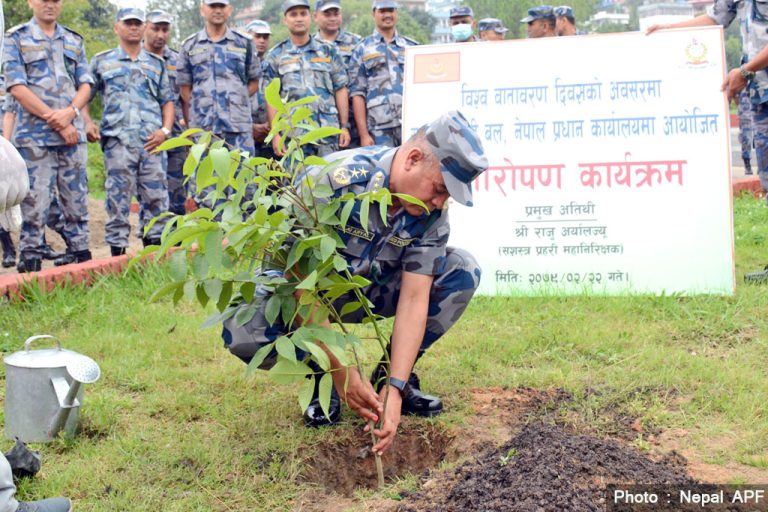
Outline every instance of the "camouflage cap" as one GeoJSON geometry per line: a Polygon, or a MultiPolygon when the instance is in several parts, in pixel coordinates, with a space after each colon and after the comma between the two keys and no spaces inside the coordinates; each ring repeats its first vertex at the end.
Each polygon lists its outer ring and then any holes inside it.
{"type": "Polygon", "coordinates": [[[258,19],[250,22],[245,28],[246,32],[253,34],[272,34],[270,26],[267,22],[263,20],[258,19]]]}
{"type": "Polygon", "coordinates": [[[573,20],[575,19],[572,7],[563,5],[565,6],[560,6],[553,9],[555,16],[561,17],[566,17],[573,20]]]}
{"type": "Polygon", "coordinates": [[[473,17],[473,12],[470,6],[458,6],[450,9],[449,18],[460,17],[468,16],[473,17]]]}
{"type": "Polygon", "coordinates": [[[434,121],[423,127],[420,131],[424,130],[426,140],[440,163],[440,168],[448,191],[451,197],[461,204],[472,207],[472,191],[471,184],[473,180],[488,168],[489,164],[484,152],[480,138],[463,115],[457,111],[451,111],[444,114],[434,121]]]}
{"type": "Polygon", "coordinates": [[[116,17],[116,21],[138,20],[142,22],[142,23],[146,21],[146,17],[144,11],[138,8],[130,7],[125,7],[118,10],[116,17]]]}
{"type": "Polygon", "coordinates": [[[324,11],[332,8],[341,9],[340,0],[316,0],[315,9],[317,11],[324,11]]]}
{"type": "Polygon", "coordinates": [[[282,5],[282,12],[285,13],[291,9],[297,7],[305,7],[309,9],[310,5],[308,0],[285,0],[282,5]]]}
{"type": "Polygon", "coordinates": [[[494,31],[500,34],[507,33],[508,29],[504,27],[502,21],[498,19],[494,18],[486,18],[478,21],[478,29],[480,32],[487,31],[494,31]]]}
{"type": "Polygon", "coordinates": [[[217,4],[228,5],[230,4],[229,0],[203,0],[204,5],[215,5],[217,4]]]}
{"type": "Polygon", "coordinates": [[[520,20],[521,23],[529,23],[538,19],[555,18],[555,16],[552,7],[548,5],[542,5],[532,8],[527,11],[528,16],[520,20]]]}
{"type": "Polygon", "coordinates": [[[172,17],[168,12],[161,10],[154,10],[147,13],[146,17],[146,21],[150,23],[165,23],[172,24],[172,17]]]}
{"type": "Polygon", "coordinates": [[[396,9],[398,8],[396,0],[373,0],[373,9],[382,9],[389,8],[396,9]]]}

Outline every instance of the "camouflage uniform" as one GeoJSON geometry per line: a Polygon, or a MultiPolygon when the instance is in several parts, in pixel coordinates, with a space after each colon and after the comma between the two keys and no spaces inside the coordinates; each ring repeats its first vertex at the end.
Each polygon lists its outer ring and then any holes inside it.
{"type": "MultiPolygon", "coordinates": [[[[253,42],[249,36],[227,29],[223,38],[214,43],[204,29],[185,40],[179,53],[177,80],[178,86],[191,85],[188,126],[210,131],[225,140],[227,144],[251,154],[255,153],[252,129],[251,103],[248,92],[248,83],[261,77],[261,68],[253,42]]],[[[196,199],[200,203],[213,187],[209,187],[196,199]]]]}
{"type": "MultiPolygon", "coordinates": [[[[342,60],[334,46],[311,37],[306,45],[299,47],[295,46],[290,39],[284,40],[269,51],[265,57],[263,66],[265,83],[269,83],[272,79],[279,77],[281,81],[281,96],[287,97],[287,101],[295,101],[303,97],[315,95],[319,97],[315,102],[305,106],[313,110],[313,120],[320,126],[328,126],[339,127],[339,114],[336,104],[335,93],[348,85],[348,76],[342,60]]],[[[324,156],[338,149],[336,137],[320,140],[316,150],[318,155],[324,156]]]]}
{"type": "MultiPolygon", "coordinates": [[[[89,251],[89,238],[87,200],[87,152],[83,120],[77,116],[72,122],[78,133],[78,144],[66,146],[63,138],[42,119],[19,107],[14,134],[15,144],[27,164],[30,181],[30,193],[22,204],[23,221],[20,246],[23,259],[41,259],[43,255],[44,226],[48,216],[53,192],[57,187],[64,220],[63,235],[72,252],[89,251]]],[[[53,109],[68,108],[81,84],[93,84],[93,79],[88,70],[83,39],[80,35],[57,23],[53,37],[48,38],[33,17],[29,22],[13,28],[7,34],[4,55],[4,71],[6,84],[9,91],[16,85],[26,85],[40,100],[53,109]]]]}
{"type": "Polygon", "coordinates": [[[368,130],[376,145],[399,146],[402,140],[401,127],[405,51],[405,47],[417,45],[417,41],[396,34],[389,44],[379,32],[375,31],[372,35],[367,37],[354,49],[349,63],[350,83],[350,96],[364,96],[366,105],[368,130]]]}
{"type": "MultiPolygon", "coordinates": [[[[185,201],[188,196],[187,186],[184,182],[183,167],[188,151],[187,147],[181,147],[166,152],[166,171],[169,200],[169,211],[182,216],[185,212],[185,201]]],[[[163,57],[170,87],[174,96],[175,119],[172,132],[172,137],[177,137],[184,131],[182,127],[183,115],[179,87],[177,83],[177,76],[178,52],[166,46],[163,53],[163,57]]]]}
{"type": "Polygon", "coordinates": [[[92,98],[98,91],[102,96],[104,106],[100,129],[107,176],[105,184],[106,198],[106,207],[109,219],[105,227],[105,239],[108,245],[119,248],[127,247],[130,230],[129,218],[131,197],[137,195],[141,208],[141,216],[138,237],[153,240],[159,239],[166,219],[160,218],[145,235],[144,229],[151,219],[168,210],[168,195],[162,153],[148,153],[143,147],[150,135],[162,127],[162,106],[174,99],[168,80],[163,59],[142,49],[135,61],[120,47],[97,54],[92,58],[91,69],[95,82],[92,98]]]}
{"type": "MultiPolygon", "coordinates": [[[[336,38],[332,43],[325,40],[329,44],[333,44],[336,48],[338,53],[342,60],[345,70],[349,71],[349,64],[353,50],[362,40],[361,36],[341,30],[336,38]]],[[[358,130],[354,122],[352,103],[352,98],[350,95],[349,100],[349,124],[350,143],[347,149],[359,147],[360,141],[358,130]]],[[[313,37],[320,41],[324,41],[321,37],[318,31],[313,37]]]]}
{"type": "Polygon", "coordinates": [[[738,99],[739,139],[741,147],[741,154],[745,169],[745,174],[752,175],[751,162],[751,153],[753,145],[752,120],[752,109],[748,90],[746,89],[739,94],[738,99]]]}
{"type": "MultiPolygon", "coordinates": [[[[387,317],[394,316],[398,301],[403,271],[435,276],[430,293],[426,328],[419,352],[421,354],[443,335],[461,316],[478,286],[481,272],[476,260],[465,250],[447,247],[450,229],[447,210],[434,210],[430,214],[417,217],[409,214],[403,209],[389,216],[387,226],[376,213],[369,216],[366,232],[361,223],[359,201],[353,209],[346,228],[338,233],[347,246],[341,251],[351,273],[362,276],[372,282],[363,292],[373,302],[373,313],[387,317]]],[[[332,187],[337,198],[350,191],[356,194],[389,186],[390,169],[397,148],[372,146],[336,153],[327,157],[329,161],[342,160],[337,168],[317,181],[332,187]]],[[[274,325],[268,324],[264,315],[269,289],[261,285],[257,291],[257,311],[252,320],[240,328],[232,318],[224,323],[223,338],[226,346],[234,355],[248,362],[260,347],[272,342],[289,330],[278,319],[274,325]]],[[[441,159],[446,185],[457,201],[471,205],[471,194],[469,190],[458,191],[449,182],[451,174],[470,181],[478,174],[466,171],[460,160],[465,155],[482,162],[481,166],[488,167],[478,141],[476,145],[461,143],[454,146],[460,153],[447,154],[441,159]]],[[[345,317],[345,322],[360,322],[364,314],[359,310],[345,317]]],[[[346,301],[354,298],[350,295],[337,300],[334,305],[340,310],[346,301]]],[[[451,136],[443,130],[440,143],[452,144],[451,136]]],[[[311,167],[306,175],[317,176],[321,167],[311,167]]],[[[261,367],[266,368],[275,363],[275,357],[269,357],[261,367]]],[[[453,131],[459,138],[465,132],[453,131]]]]}
{"type": "MultiPolygon", "coordinates": [[[[714,4],[707,8],[707,15],[717,24],[727,27],[738,16],[740,23],[742,39],[742,45],[747,61],[754,59],[757,55],[768,43],[768,3],[755,0],[715,0],[714,4]]],[[[753,138],[757,161],[758,171],[763,188],[768,193],[768,68],[763,68],[756,72],[755,78],[748,85],[752,108],[753,138]]]]}

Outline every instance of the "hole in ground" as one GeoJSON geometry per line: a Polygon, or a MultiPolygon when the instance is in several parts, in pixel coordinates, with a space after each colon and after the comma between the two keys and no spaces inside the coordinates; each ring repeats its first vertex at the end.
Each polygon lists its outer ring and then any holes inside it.
{"type": "MultiPolygon", "coordinates": [[[[372,445],[370,436],[357,429],[338,429],[338,435],[332,441],[324,442],[317,447],[317,453],[309,462],[309,469],[305,476],[306,480],[323,486],[327,492],[351,496],[357,487],[376,489],[377,479],[374,457],[370,449],[372,445]]],[[[386,480],[389,481],[410,474],[419,475],[432,468],[436,468],[446,455],[446,451],[452,439],[451,435],[438,426],[424,423],[411,423],[405,417],[400,426],[395,442],[382,458],[386,480]]]]}

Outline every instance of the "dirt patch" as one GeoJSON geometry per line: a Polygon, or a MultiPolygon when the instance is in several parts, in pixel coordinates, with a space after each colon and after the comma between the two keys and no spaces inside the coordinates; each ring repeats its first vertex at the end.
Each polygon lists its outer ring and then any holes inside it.
{"type": "MultiPolygon", "coordinates": [[[[351,497],[356,488],[376,488],[377,480],[374,457],[370,449],[371,443],[369,435],[347,429],[343,431],[339,429],[340,434],[331,441],[321,444],[317,449],[317,453],[309,462],[310,469],[306,473],[306,480],[323,486],[328,491],[351,497]]],[[[445,456],[451,436],[438,426],[410,421],[406,418],[402,423],[396,441],[382,458],[386,479],[390,481],[408,474],[421,474],[427,469],[436,467],[445,456]]]]}
{"type": "MultiPolygon", "coordinates": [[[[107,217],[103,200],[89,198],[88,206],[89,216],[90,241],[91,251],[94,259],[102,259],[111,257],[110,249],[104,240],[107,217]]],[[[136,237],[138,226],[138,214],[131,212],[129,220],[131,227],[131,234],[129,238],[129,253],[137,253],[143,249],[141,240],[136,237]]],[[[64,252],[66,248],[65,244],[61,237],[53,230],[46,228],[46,240],[56,251],[64,252]]],[[[17,251],[17,260],[19,251],[19,233],[15,231],[12,235],[17,251]]],[[[0,268],[0,275],[16,273],[16,268],[0,268]]],[[[43,269],[53,267],[53,261],[43,260],[43,269]]]]}
{"type": "Polygon", "coordinates": [[[561,426],[536,422],[527,425],[508,443],[483,455],[475,462],[467,462],[452,471],[453,486],[431,486],[424,491],[412,495],[397,508],[398,512],[501,511],[557,511],[568,510],[591,511],[603,510],[605,501],[604,486],[610,483],[641,483],[692,485],[696,483],[687,474],[679,458],[656,462],[616,441],[599,439],[592,436],[574,434],[561,426]]]}

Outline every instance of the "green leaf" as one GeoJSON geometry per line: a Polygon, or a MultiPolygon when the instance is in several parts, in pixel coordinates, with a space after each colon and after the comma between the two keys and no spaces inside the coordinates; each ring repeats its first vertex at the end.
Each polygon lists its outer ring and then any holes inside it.
{"type": "Polygon", "coordinates": [[[394,193],[391,195],[397,197],[400,199],[405,201],[416,205],[422,207],[425,211],[429,211],[428,210],[425,204],[420,200],[410,195],[401,193],[394,193]]]}
{"type": "Polygon", "coordinates": [[[202,161],[197,169],[196,182],[196,189],[198,194],[203,192],[202,191],[207,187],[216,183],[217,180],[213,177],[213,164],[210,155],[207,155],[202,161]]]}
{"type": "Polygon", "coordinates": [[[299,242],[293,244],[289,253],[286,264],[286,268],[292,268],[296,263],[300,259],[307,247],[304,243],[299,242]]]}
{"type": "Polygon", "coordinates": [[[187,139],[177,137],[167,140],[158,146],[153,152],[167,151],[173,149],[180,147],[187,146],[191,146],[195,143],[187,139]]]}
{"type": "Polygon", "coordinates": [[[266,304],[265,311],[265,317],[269,325],[273,325],[275,322],[280,312],[281,308],[281,301],[282,297],[276,294],[272,294],[269,298],[266,304]]]}
{"type": "Polygon", "coordinates": [[[287,110],[280,96],[281,83],[279,78],[274,78],[267,86],[265,90],[265,99],[269,105],[273,107],[278,112],[282,114],[286,114],[287,110]]]}
{"type": "Polygon", "coordinates": [[[334,195],[334,191],[332,187],[326,184],[321,183],[316,185],[313,190],[313,196],[316,198],[325,198],[330,197],[334,195]]]}
{"type": "Polygon", "coordinates": [[[170,277],[176,281],[182,281],[186,278],[187,272],[187,265],[186,250],[178,250],[173,253],[170,258],[170,277]]]}
{"type": "Polygon", "coordinates": [[[317,271],[313,270],[303,281],[296,286],[296,290],[297,289],[313,290],[316,284],[318,276],[317,271]]]}
{"type": "Polygon", "coordinates": [[[211,268],[217,271],[221,268],[222,254],[222,235],[218,228],[207,234],[205,238],[205,256],[211,268]]]}
{"type": "Polygon", "coordinates": [[[162,288],[155,291],[151,296],[149,300],[150,303],[158,302],[162,298],[175,292],[180,288],[183,289],[183,283],[175,282],[164,285],[162,288]]]}
{"type": "Polygon", "coordinates": [[[203,130],[199,128],[190,128],[186,130],[178,137],[181,138],[187,138],[193,135],[203,132],[203,130]]]}
{"type": "Polygon", "coordinates": [[[339,314],[343,319],[347,315],[352,313],[356,311],[362,307],[361,303],[357,301],[351,301],[346,303],[345,303],[341,310],[339,314]]]}
{"type": "Polygon", "coordinates": [[[246,374],[249,374],[259,368],[263,362],[270,354],[274,348],[275,342],[262,346],[256,353],[253,358],[248,365],[246,374]]]}
{"type": "Polygon", "coordinates": [[[286,295],[283,299],[281,306],[281,312],[283,323],[286,325],[291,325],[296,311],[296,305],[297,305],[295,297],[292,295],[286,295]]]}
{"type": "Polygon", "coordinates": [[[230,155],[228,149],[222,147],[222,148],[212,148],[209,153],[213,164],[213,168],[219,176],[227,176],[229,171],[230,163],[230,155]]]}
{"type": "Polygon", "coordinates": [[[368,220],[369,216],[370,198],[366,197],[361,201],[360,216],[360,220],[361,226],[367,234],[368,230],[368,220]]]}
{"type": "Polygon", "coordinates": [[[330,405],[331,391],[333,384],[332,378],[330,373],[325,373],[320,380],[319,389],[319,401],[322,409],[325,415],[329,417],[329,409],[330,405]]]}
{"type": "Polygon", "coordinates": [[[349,199],[345,204],[343,208],[341,213],[340,222],[342,229],[346,228],[347,222],[355,205],[355,199],[349,199]]]}
{"type": "Polygon", "coordinates": [[[311,341],[307,341],[305,344],[307,349],[312,355],[315,359],[321,368],[326,371],[330,370],[330,360],[328,356],[322,348],[315,343],[311,341]]]}
{"type": "Polygon", "coordinates": [[[186,299],[191,302],[195,300],[197,296],[196,293],[196,282],[192,281],[188,281],[184,283],[183,294],[186,299]]]}
{"type": "Polygon", "coordinates": [[[318,165],[323,166],[327,165],[327,161],[320,157],[315,155],[312,155],[305,157],[304,163],[306,167],[312,166],[316,166],[318,165]]]}
{"type": "Polygon", "coordinates": [[[335,251],[336,247],[336,241],[330,236],[326,236],[321,240],[320,247],[320,258],[322,262],[328,260],[335,251]]]}
{"type": "Polygon", "coordinates": [[[197,252],[192,256],[192,261],[191,263],[193,274],[198,280],[202,280],[206,278],[208,274],[208,270],[209,266],[207,260],[203,255],[197,252]]]}
{"type": "Polygon", "coordinates": [[[299,145],[305,145],[322,139],[328,137],[337,135],[341,133],[340,128],[327,126],[314,129],[308,132],[301,137],[299,141],[299,145]]]}
{"type": "Polygon", "coordinates": [[[252,282],[246,282],[241,284],[239,291],[246,303],[252,303],[256,287],[256,284],[252,282]]]}
{"type": "Polygon", "coordinates": [[[343,272],[347,269],[348,265],[346,260],[342,257],[338,255],[335,255],[333,261],[334,269],[338,272],[343,272]]]}
{"type": "Polygon", "coordinates": [[[222,289],[222,284],[221,280],[217,278],[208,279],[203,282],[204,289],[209,298],[214,302],[218,302],[222,289]]]}
{"type": "Polygon", "coordinates": [[[220,295],[217,304],[217,309],[221,312],[225,311],[228,306],[232,296],[233,285],[231,281],[224,281],[220,295]]]}
{"type": "Polygon", "coordinates": [[[250,305],[240,307],[237,312],[234,316],[234,320],[237,326],[241,327],[251,321],[251,320],[258,311],[259,307],[255,304],[248,304],[250,305]]]}
{"type": "Polygon", "coordinates": [[[304,379],[306,375],[311,374],[312,372],[311,368],[302,362],[294,362],[283,359],[278,359],[277,363],[269,370],[269,375],[272,380],[279,384],[289,384],[298,382],[304,379]]]}
{"type": "Polygon", "coordinates": [[[209,301],[209,298],[203,284],[198,284],[196,287],[196,295],[198,301],[202,307],[206,307],[209,301]]]}
{"type": "Polygon", "coordinates": [[[299,404],[301,409],[302,413],[307,409],[312,399],[315,383],[315,377],[311,375],[301,386],[298,395],[299,404]]]}
{"type": "Polygon", "coordinates": [[[287,359],[293,362],[297,362],[296,354],[293,342],[289,338],[285,336],[280,336],[276,341],[276,347],[278,354],[287,359]]]}
{"type": "Polygon", "coordinates": [[[307,97],[299,98],[299,99],[292,102],[291,101],[291,106],[294,107],[300,106],[306,104],[313,102],[317,99],[318,99],[318,96],[305,96],[307,97]]]}
{"type": "Polygon", "coordinates": [[[387,226],[388,225],[387,220],[387,216],[388,206],[386,202],[385,201],[381,201],[380,203],[379,201],[379,213],[382,220],[385,226],[387,226]]]}
{"type": "Polygon", "coordinates": [[[178,303],[184,295],[186,284],[187,283],[178,283],[178,287],[174,293],[173,298],[173,303],[174,305],[178,304],[178,303]]]}

